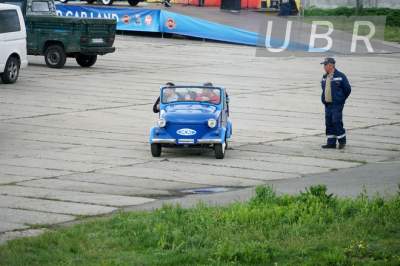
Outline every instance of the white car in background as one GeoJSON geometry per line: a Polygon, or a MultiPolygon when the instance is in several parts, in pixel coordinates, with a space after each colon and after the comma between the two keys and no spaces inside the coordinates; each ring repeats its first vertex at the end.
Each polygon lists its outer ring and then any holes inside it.
{"type": "Polygon", "coordinates": [[[19,7],[15,5],[4,4],[0,4],[0,76],[2,81],[7,84],[16,82],[18,78],[20,68],[26,67],[28,62],[27,57],[26,30],[23,16],[19,7]]]}

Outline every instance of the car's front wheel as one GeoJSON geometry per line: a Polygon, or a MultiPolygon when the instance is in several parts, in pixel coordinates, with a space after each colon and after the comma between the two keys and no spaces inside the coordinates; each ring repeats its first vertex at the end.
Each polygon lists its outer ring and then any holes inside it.
{"type": "Polygon", "coordinates": [[[96,63],[97,59],[97,55],[90,55],[78,54],[76,58],[77,63],[82,67],[90,67],[94,65],[96,63]]]}
{"type": "Polygon", "coordinates": [[[226,148],[226,142],[225,142],[221,144],[214,144],[215,155],[216,159],[224,159],[226,148]]]}
{"type": "Polygon", "coordinates": [[[128,0],[128,3],[132,6],[137,6],[140,1],[141,0],[128,0]]]}
{"type": "Polygon", "coordinates": [[[153,157],[160,157],[161,155],[162,149],[161,144],[160,144],[155,143],[151,144],[151,153],[153,157]]]}
{"type": "Polygon", "coordinates": [[[20,63],[17,57],[12,56],[7,60],[5,68],[4,73],[1,74],[1,78],[4,84],[11,84],[16,82],[18,78],[19,74],[20,67],[20,63]]]}
{"type": "Polygon", "coordinates": [[[113,4],[113,0],[101,0],[101,3],[104,5],[112,5],[113,4]]]}
{"type": "Polygon", "coordinates": [[[61,68],[65,65],[66,61],[66,55],[64,49],[61,45],[55,44],[56,45],[51,45],[46,49],[44,54],[45,58],[45,61],[48,67],[53,68],[61,68]]]}

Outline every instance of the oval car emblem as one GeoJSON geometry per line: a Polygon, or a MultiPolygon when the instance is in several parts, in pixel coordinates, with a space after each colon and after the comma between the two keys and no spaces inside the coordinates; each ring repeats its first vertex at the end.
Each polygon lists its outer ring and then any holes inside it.
{"type": "Polygon", "coordinates": [[[183,128],[176,131],[178,132],[175,132],[179,135],[186,136],[191,136],[196,134],[197,132],[194,130],[187,128],[183,128]]]}

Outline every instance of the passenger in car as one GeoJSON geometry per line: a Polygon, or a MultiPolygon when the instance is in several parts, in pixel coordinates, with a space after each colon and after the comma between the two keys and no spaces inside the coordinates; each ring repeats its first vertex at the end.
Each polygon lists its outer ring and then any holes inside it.
{"type": "Polygon", "coordinates": [[[216,104],[219,103],[220,99],[220,98],[213,90],[207,89],[203,89],[201,93],[197,95],[195,100],[198,101],[204,102],[208,102],[216,104]]]}
{"type": "MultiPolygon", "coordinates": [[[[206,89],[203,89],[201,93],[196,96],[195,100],[198,101],[205,101],[210,102],[216,104],[220,102],[220,96],[216,94],[213,90],[205,88],[206,89]]],[[[213,86],[212,83],[205,83],[204,86],[208,86],[211,87],[213,86]]]]}

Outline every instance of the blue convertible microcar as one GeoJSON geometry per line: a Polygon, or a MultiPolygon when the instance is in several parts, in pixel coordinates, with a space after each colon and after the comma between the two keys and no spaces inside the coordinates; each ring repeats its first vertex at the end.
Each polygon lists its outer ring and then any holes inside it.
{"type": "Polygon", "coordinates": [[[163,147],[199,147],[214,148],[216,159],[223,159],[228,145],[228,141],[232,134],[232,125],[229,116],[229,98],[224,88],[220,87],[194,86],[174,86],[172,87],[161,87],[159,111],[160,109],[159,118],[156,126],[151,129],[150,137],[151,151],[153,157],[160,157],[163,147]]]}

